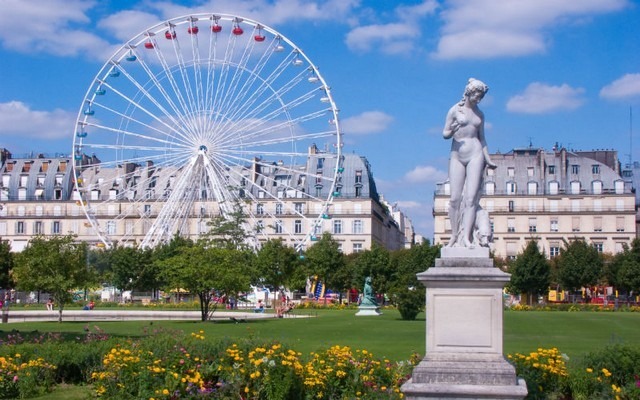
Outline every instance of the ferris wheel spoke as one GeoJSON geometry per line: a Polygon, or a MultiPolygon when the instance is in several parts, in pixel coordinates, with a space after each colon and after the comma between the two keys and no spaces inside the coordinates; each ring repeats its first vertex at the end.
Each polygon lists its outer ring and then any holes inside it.
{"type": "MultiPolygon", "coordinates": [[[[167,124],[160,118],[144,107],[136,101],[132,99],[116,89],[112,87],[111,88],[114,92],[120,96],[132,106],[141,111],[155,121],[164,126],[174,133],[178,136],[184,139],[188,139],[184,134],[167,124]]],[[[98,102],[94,102],[93,104],[100,107],[104,107],[106,109],[110,109],[106,106],[104,106],[98,102]]],[[[139,121],[130,117],[129,117],[125,118],[131,121],[139,121]]],[[[118,115],[122,115],[119,112],[118,115]]]]}
{"type": "MultiPolygon", "coordinates": [[[[171,97],[166,91],[162,83],[158,80],[156,75],[150,69],[146,62],[142,59],[139,64],[160,94],[162,99],[167,103],[173,112],[173,113],[170,112],[144,87],[124,68],[120,68],[119,70],[128,80],[141,93],[158,108],[164,116],[172,122],[176,126],[189,126],[187,121],[182,117],[183,113],[178,108],[173,101],[171,97]]],[[[116,89],[105,80],[100,83],[119,93],[116,89]]],[[[170,71],[164,70],[166,75],[170,75],[170,71]]]]}
{"type": "MultiPolygon", "coordinates": [[[[116,134],[121,134],[129,137],[147,140],[151,142],[160,143],[172,146],[179,147],[185,147],[190,144],[183,141],[171,141],[161,138],[153,136],[150,134],[137,133],[132,131],[109,127],[109,126],[91,123],[87,123],[86,126],[94,127],[94,128],[105,131],[112,132],[116,134]]],[[[160,131],[142,123],[140,124],[144,126],[154,130],[159,133],[164,134],[164,132],[160,131]]],[[[153,148],[156,150],[166,150],[166,147],[153,148]]]]}

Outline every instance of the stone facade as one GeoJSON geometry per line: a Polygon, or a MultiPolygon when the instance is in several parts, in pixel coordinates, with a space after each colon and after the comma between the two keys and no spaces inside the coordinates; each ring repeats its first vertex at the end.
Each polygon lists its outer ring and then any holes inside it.
{"type": "MultiPolygon", "coordinates": [[[[484,187],[480,205],[490,213],[493,235],[492,249],[497,257],[514,258],[526,245],[529,240],[536,239],[541,250],[549,257],[557,256],[564,240],[580,238],[592,244],[600,251],[606,253],[622,252],[623,244],[629,244],[636,235],[635,197],[630,179],[622,178],[616,150],[570,151],[563,148],[548,152],[536,148],[514,149],[506,154],[491,154],[492,161],[499,166],[496,170],[485,170],[484,187]]],[[[447,212],[449,193],[448,182],[437,184],[434,200],[434,243],[446,244],[451,236],[447,212]]]]}

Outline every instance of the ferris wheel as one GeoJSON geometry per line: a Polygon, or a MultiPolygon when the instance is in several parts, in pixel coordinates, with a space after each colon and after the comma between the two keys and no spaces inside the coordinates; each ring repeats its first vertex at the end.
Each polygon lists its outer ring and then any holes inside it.
{"type": "Polygon", "coordinates": [[[73,144],[75,188],[74,195],[102,243],[108,246],[120,243],[135,243],[144,247],[152,247],[168,241],[176,234],[194,236],[204,233],[212,217],[230,218],[240,208],[244,216],[243,229],[257,243],[267,237],[280,236],[300,250],[320,232],[333,198],[340,195],[342,164],[338,110],[325,80],[305,53],[286,37],[270,27],[249,19],[220,14],[195,14],[168,20],[148,28],[125,43],[101,68],[90,85],[78,113],[73,144]]]}

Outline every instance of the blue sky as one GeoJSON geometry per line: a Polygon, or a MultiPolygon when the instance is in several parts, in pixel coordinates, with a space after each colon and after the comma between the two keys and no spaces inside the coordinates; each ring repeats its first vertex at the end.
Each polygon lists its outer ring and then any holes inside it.
{"type": "Polygon", "coordinates": [[[199,12],[215,12],[244,16],[267,24],[293,41],[321,70],[340,109],[346,152],[354,152],[368,157],[380,192],[409,215],[418,232],[430,238],[433,230],[431,212],[435,183],[446,179],[450,143],[441,136],[446,111],[459,99],[469,76],[482,80],[491,88],[481,105],[486,117],[486,136],[491,153],[530,145],[550,149],[556,142],[572,150],[617,149],[622,162],[640,159],[640,27],[640,3],[628,0],[440,0],[411,1],[365,0],[270,0],[168,1],[0,0],[0,140],[0,144],[18,156],[31,152],[71,153],[76,117],[91,80],[117,47],[149,26],[171,18],[199,12]]]}

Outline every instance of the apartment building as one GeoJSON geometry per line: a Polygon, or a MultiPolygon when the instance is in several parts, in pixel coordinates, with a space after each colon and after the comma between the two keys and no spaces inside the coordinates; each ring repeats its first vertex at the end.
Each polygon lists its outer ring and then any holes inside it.
{"type": "MultiPolygon", "coordinates": [[[[514,258],[526,245],[529,240],[536,239],[541,250],[550,258],[558,255],[564,240],[584,239],[602,253],[616,253],[622,251],[624,243],[629,244],[636,235],[636,202],[631,180],[623,178],[616,150],[570,151],[564,148],[555,148],[551,151],[530,147],[521,149],[515,149],[505,154],[491,154],[492,161],[498,166],[495,170],[487,169],[485,173],[483,195],[479,204],[490,213],[493,233],[492,251],[499,257],[514,258]]],[[[445,181],[437,185],[434,197],[434,243],[446,244],[450,238],[451,232],[448,216],[449,193],[449,182],[445,181]]]]}
{"type": "MultiPolygon", "coordinates": [[[[157,219],[163,216],[167,198],[177,183],[178,168],[158,167],[149,162],[139,164],[131,163],[110,167],[101,166],[99,160],[88,159],[85,167],[74,176],[72,164],[79,161],[71,157],[48,157],[44,155],[24,158],[13,158],[9,151],[3,149],[0,170],[0,236],[11,243],[13,251],[21,251],[33,235],[76,234],[79,239],[103,247],[102,237],[126,245],[140,245],[157,219]],[[84,197],[75,190],[76,180],[85,188],[84,197]],[[85,207],[92,218],[86,217],[85,207]]],[[[343,154],[340,178],[336,183],[329,208],[323,210],[322,190],[330,190],[317,181],[318,149],[310,149],[308,165],[286,166],[276,162],[269,166],[249,165],[231,175],[242,178],[232,184],[240,189],[249,230],[260,233],[257,240],[264,241],[279,237],[292,246],[298,244],[311,231],[307,246],[320,237],[323,232],[330,232],[346,254],[370,249],[374,242],[393,251],[405,247],[405,234],[413,230],[407,217],[398,209],[391,210],[381,200],[376,188],[370,164],[366,158],[355,154],[343,154]]],[[[221,212],[219,204],[204,192],[182,211],[184,218],[180,228],[180,235],[196,238],[210,229],[208,222],[221,212]]]]}

